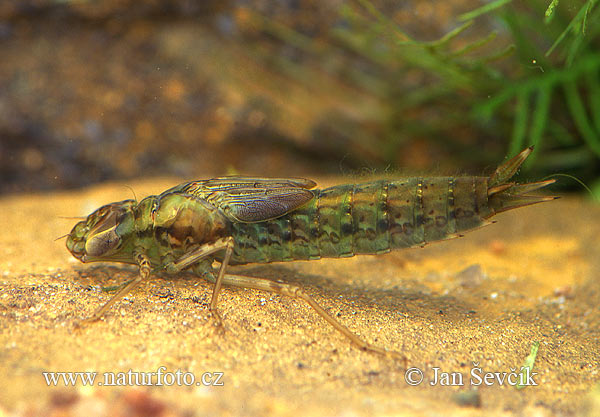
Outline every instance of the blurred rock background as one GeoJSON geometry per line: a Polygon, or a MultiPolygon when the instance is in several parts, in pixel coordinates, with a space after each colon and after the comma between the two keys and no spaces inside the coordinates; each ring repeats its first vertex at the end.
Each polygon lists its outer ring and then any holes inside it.
{"type": "MultiPolygon", "coordinates": [[[[284,1],[240,0],[219,1],[157,0],[141,2],[130,0],[14,0],[0,3],[0,193],[79,187],[99,181],[169,175],[187,178],[232,174],[295,176],[382,172],[442,174],[490,173],[505,156],[533,143],[538,149],[522,174],[533,179],[560,172],[575,175],[600,190],[600,12],[594,1],[480,1],[292,0],[284,1]]],[[[563,187],[581,188],[570,179],[560,179],[563,187]]]]}

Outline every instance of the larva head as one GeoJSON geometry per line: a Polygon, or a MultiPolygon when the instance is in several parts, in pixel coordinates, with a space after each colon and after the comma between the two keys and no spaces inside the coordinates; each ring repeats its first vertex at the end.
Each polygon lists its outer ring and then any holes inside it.
{"type": "Polygon", "coordinates": [[[137,204],[134,200],[127,200],[103,206],[92,213],[84,220],[75,225],[67,238],[66,245],[72,255],[83,262],[104,261],[111,261],[132,262],[132,252],[129,244],[132,240],[134,229],[134,209],[137,204]]]}

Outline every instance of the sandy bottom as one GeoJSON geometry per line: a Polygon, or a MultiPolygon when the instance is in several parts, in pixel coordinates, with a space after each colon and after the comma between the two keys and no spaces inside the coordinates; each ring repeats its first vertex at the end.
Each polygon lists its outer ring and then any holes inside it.
{"type": "MultiPolygon", "coordinates": [[[[391,415],[502,416],[600,415],[600,393],[590,394],[600,379],[600,220],[600,207],[569,197],[497,216],[497,223],[456,239],[379,256],[234,267],[231,272],[299,284],[327,310],[368,342],[406,354],[409,374],[402,362],[357,349],[301,301],[253,290],[224,288],[219,304],[225,331],[217,331],[207,312],[212,286],[190,274],[155,276],[111,309],[103,320],[77,330],[74,325],[111,297],[101,289],[124,282],[136,276],[136,268],[117,264],[82,264],[70,256],[59,236],[68,232],[77,220],[60,216],[83,216],[104,203],[132,197],[125,184],[109,184],[80,191],[4,197],[0,204],[0,414],[82,416],[126,415],[201,416],[391,415]],[[520,369],[536,341],[540,344],[532,375],[534,386],[517,389],[501,376],[520,369]],[[47,385],[43,372],[98,372],[93,387],[78,379],[74,387],[47,385]],[[164,384],[180,381],[183,386],[143,386],[142,376],[160,369],[164,384]],[[483,375],[496,372],[486,382],[483,375]]],[[[164,180],[130,184],[139,196],[162,191],[178,181],[164,180]]]]}

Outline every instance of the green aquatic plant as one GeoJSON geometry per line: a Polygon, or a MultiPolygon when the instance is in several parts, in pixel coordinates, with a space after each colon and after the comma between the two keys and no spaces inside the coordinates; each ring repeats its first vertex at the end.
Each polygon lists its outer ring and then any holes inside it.
{"type": "MultiPolygon", "coordinates": [[[[459,93],[458,89],[469,83],[472,93],[471,112],[473,119],[485,125],[495,118],[503,125],[512,122],[512,129],[508,144],[509,154],[514,155],[526,144],[556,150],[541,164],[550,169],[569,169],[579,166],[584,173],[600,159],[600,50],[599,46],[600,8],[596,7],[597,0],[586,0],[572,18],[569,9],[556,0],[549,2],[541,18],[544,3],[533,2],[528,9],[514,5],[511,0],[497,0],[457,17],[461,25],[436,42],[418,42],[399,30],[394,30],[406,39],[395,43],[398,49],[409,45],[421,48],[420,56],[426,54],[436,65],[420,66],[422,70],[432,70],[442,77],[443,88],[459,93]],[[493,31],[456,50],[452,51],[450,42],[485,14],[505,26],[510,44],[497,52],[495,58],[506,58],[512,52],[511,63],[518,60],[520,65],[506,69],[496,66],[492,46],[488,47],[498,33],[493,31]],[[485,47],[492,50],[482,58],[470,58],[469,53],[485,47]],[[454,69],[459,76],[446,78],[449,69],[454,69]],[[534,33],[545,34],[540,39],[534,33]]],[[[376,11],[369,0],[355,0],[374,17],[380,27],[388,28],[394,26],[389,20],[376,11]]],[[[529,168],[536,158],[531,158],[525,168],[529,168]]]]}
{"type": "Polygon", "coordinates": [[[515,154],[526,145],[536,146],[541,150],[523,168],[534,176],[567,171],[589,182],[598,176],[600,149],[600,11],[596,0],[586,0],[578,9],[558,0],[522,3],[505,0],[492,1],[479,8],[455,17],[456,27],[436,39],[423,40],[404,29],[395,17],[370,0],[353,0],[340,5],[338,21],[330,30],[315,37],[268,17],[254,14],[255,26],[286,45],[292,46],[304,59],[278,59],[278,69],[295,81],[329,98],[336,97],[338,86],[351,87],[372,100],[367,107],[359,101],[345,103],[346,113],[362,115],[354,120],[337,115],[326,114],[320,122],[326,134],[339,134],[348,145],[341,147],[343,152],[360,153],[363,158],[384,166],[402,163],[398,158],[418,142],[424,143],[437,154],[460,155],[464,163],[487,164],[500,155],[515,154]],[[480,145],[477,152],[473,152],[473,145],[480,145]]]}
{"type": "MultiPolygon", "coordinates": [[[[499,16],[509,27],[518,51],[522,51],[521,62],[531,59],[534,71],[515,76],[489,100],[483,101],[474,107],[474,114],[488,120],[507,109],[513,113],[513,126],[509,146],[510,154],[514,154],[526,143],[555,150],[553,156],[543,161],[548,168],[567,169],[577,169],[578,173],[595,182],[593,189],[597,190],[600,183],[593,169],[600,157],[600,55],[598,46],[600,29],[600,9],[596,7],[597,0],[586,0],[569,22],[569,11],[559,8],[562,4],[557,0],[552,0],[546,9],[544,21],[517,13],[514,9],[506,9],[499,16]],[[527,26],[531,28],[528,33],[535,31],[548,34],[546,43],[553,41],[541,56],[544,47],[534,43],[525,31],[527,26]]],[[[536,158],[532,158],[527,164],[532,164],[536,158]]]]}

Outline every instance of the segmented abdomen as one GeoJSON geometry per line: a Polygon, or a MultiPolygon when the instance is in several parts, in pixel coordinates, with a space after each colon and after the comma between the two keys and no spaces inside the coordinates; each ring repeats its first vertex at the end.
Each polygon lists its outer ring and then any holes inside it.
{"type": "Polygon", "coordinates": [[[257,223],[232,223],[232,229],[235,245],[232,263],[267,262],[316,259],[323,257],[348,257],[358,254],[373,254],[386,253],[393,249],[421,246],[429,242],[451,237],[485,223],[485,219],[493,214],[487,204],[487,177],[436,177],[432,178],[411,178],[395,181],[384,180],[362,184],[342,185],[315,191],[315,198],[301,208],[276,219],[257,223]]]}

